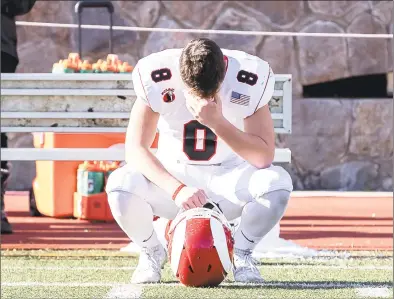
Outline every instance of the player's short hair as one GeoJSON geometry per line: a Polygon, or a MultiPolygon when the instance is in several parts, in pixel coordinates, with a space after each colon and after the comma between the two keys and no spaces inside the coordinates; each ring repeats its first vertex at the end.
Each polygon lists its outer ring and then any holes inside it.
{"type": "Polygon", "coordinates": [[[219,46],[212,40],[204,38],[200,38],[190,41],[184,48],[180,57],[180,72],[183,82],[191,89],[194,94],[203,98],[213,97],[218,91],[225,77],[226,67],[223,54],[219,46]]]}

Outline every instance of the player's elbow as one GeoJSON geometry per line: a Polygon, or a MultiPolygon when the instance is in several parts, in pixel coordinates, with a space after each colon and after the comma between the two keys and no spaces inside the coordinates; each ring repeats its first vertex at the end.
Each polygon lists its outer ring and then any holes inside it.
{"type": "Polygon", "coordinates": [[[261,169],[268,168],[273,163],[274,159],[274,151],[268,151],[270,152],[265,152],[261,153],[261,152],[257,155],[255,161],[252,163],[255,168],[261,169]]]}
{"type": "Polygon", "coordinates": [[[258,169],[262,169],[267,168],[273,163],[271,162],[266,161],[268,160],[263,160],[261,161],[255,161],[257,162],[253,163],[253,166],[257,168],[258,169]]]}
{"type": "Polygon", "coordinates": [[[264,139],[260,137],[260,139],[258,145],[254,148],[252,156],[254,161],[250,163],[252,164],[252,165],[259,169],[263,169],[268,167],[271,166],[274,160],[275,150],[275,142],[273,139],[272,141],[264,139]]]}

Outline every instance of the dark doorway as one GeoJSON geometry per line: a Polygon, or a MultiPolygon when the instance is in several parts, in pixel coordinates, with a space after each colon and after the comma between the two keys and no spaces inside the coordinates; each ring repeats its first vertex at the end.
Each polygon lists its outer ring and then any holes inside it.
{"type": "Polygon", "coordinates": [[[303,96],[306,98],[330,98],[334,97],[341,98],[381,98],[390,97],[387,88],[387,74],[375,74],[373,75],[369,75],[346,78],[327,82],[303,86],[303,96]]]}

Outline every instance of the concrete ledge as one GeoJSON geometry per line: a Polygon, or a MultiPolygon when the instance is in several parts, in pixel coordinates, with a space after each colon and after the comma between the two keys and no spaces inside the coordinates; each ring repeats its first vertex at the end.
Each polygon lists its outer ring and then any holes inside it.
{"type": "Polygon", "coordinates": [[[376,197],[383,198],[381,197],[393,199],[393,193],[391,192],[387,192],[365,191],[325,191],[321,190],[323,191],[293,191],[291,196],[294,198],[302,198],[325,197],[333,197],[340,198],[338,197],[349,198],[361,198],[359,197],[366,198],[370,197],[373,198],[378,198],[376,197]]]}

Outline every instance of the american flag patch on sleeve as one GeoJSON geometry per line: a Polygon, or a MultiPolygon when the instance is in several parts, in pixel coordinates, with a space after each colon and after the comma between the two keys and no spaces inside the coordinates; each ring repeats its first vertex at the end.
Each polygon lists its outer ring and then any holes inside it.
{"type": "Polygon", "coordinates": [[[250,101],[250,96],[244,95],[234,91],[232,91],[231,96],[230,102],[236,104],[246,106],[248,106],[250,101]]]}

